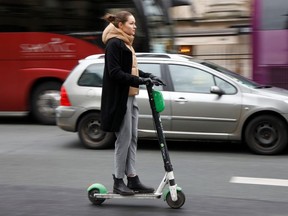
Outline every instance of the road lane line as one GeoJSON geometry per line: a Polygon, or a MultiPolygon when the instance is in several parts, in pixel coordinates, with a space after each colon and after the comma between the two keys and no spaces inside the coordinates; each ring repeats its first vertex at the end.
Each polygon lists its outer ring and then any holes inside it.
{"type": "Polygon", "coordinates": [[[272,186],[281,186],[288,187],[288,180],[283,179],[265,178],[260,178],[244,177],[240,177],[234,176],[230,179],[230,183],[247,184],[265,185],[272,186]]]}

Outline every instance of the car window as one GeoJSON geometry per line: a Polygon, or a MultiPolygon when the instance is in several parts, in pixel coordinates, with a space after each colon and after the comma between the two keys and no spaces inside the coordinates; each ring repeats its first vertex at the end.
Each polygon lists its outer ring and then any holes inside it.
{"type": "Polygon", "coordinates": [[[229,70],[225,68],[215,64],[211,62],[205,61],[201,61],[200,64],[202,64],[217,71],[222,73],[231,78],[235,81],[239,83],[248,87],[255,88],[257,88],[266,87],[259,84],[245,77],[240,75],[240,74],[230,71],[229,70]]]}
{"type": "Polygon", "coordinates": [[[217,77],[215,77],[216,85],[222,89],[225,93],[226,94],[235,94],[237,91],[237,89],[232,85],[224,80],[217,77]]]}
{"type": "MultiPolygon", "coordinates": [[[[160,64],[144,63],[138,63],[138,68],[144,72],[151,73],[156,76],[160,78],[161,78],[161,69],[160,64]]],[[[161,86],[154,86],[154,89],[157,90],[161,90],[164,88],[161,86]]],[[[145,86],[144,85],[140,85],[140,86],[141,89],[145,89],[145,86]]]]}
{"type": "Polygon", "coordinates": [[[89,65],[84,71],[78,81],[78,85],[83,86],[100,87],[102,87],[102,83],[104,68],[104,64],[91,64],[93,65],[89,65]]]}
{"type": "Polygon", "coordinates": [[[213,77],[213,75],[200,69],[188,66],[178,65],[169,65],[169,67],[173,84],[174,88],[174,91],[183,92],[189,92],[206,93],[210,93],[210,90],[211,86],[215,85],[213,77]]]}

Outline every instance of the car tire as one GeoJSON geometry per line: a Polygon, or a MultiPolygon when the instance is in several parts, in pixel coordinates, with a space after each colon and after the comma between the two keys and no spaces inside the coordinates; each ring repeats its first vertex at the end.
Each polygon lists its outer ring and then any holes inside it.
{"type": "Polygon", "coordinates": [[[268,155],[273,155],[281,153],[285,149],[287,145],[288,140],[287,135],[287,124],[283,120],[278,117],[270,115],[262,115],[256,117],[249,122],[245,130],[245,140],[248,146],[253,152],[257,154],[268,155]]]}
{"type": "Polygon", "coordinates": [[[103,149],[112,147],[113,143],[114,143],[115,139],[114,133],[109,133],[104,131],[100,129],[99,114],[94,112],[93,113],[89,113],[82,117],[78,125],[78,134],[81,141],[86,148],[95,149],[103,149]]]}
{"type": "Polygon", "coordinates": [[[52,125],[56,124],[56,109],[59,104],[61,82],[50,81],[41,84],[36,87],[33,91],[33,93],[31,99],[31,113],[34,119],[38,122],[43,124],[52,125]]]}

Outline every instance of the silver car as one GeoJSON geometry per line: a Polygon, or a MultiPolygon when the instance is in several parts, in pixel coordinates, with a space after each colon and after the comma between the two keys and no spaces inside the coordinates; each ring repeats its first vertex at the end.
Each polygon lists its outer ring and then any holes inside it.
{"type": "MultiPolygon", "coordinates": [[[[166,82],[166,86],[159,86],[154,88],[161,91],[165,100],[166,107],[161,116],[166,140],[189,140],[234,141],[246,143],[254,153],[267,155],[281,153],[286,148],[288,140],[287,130],[288,126],[288,90],[261,85],[215,64],[183,55],[169,54],[137,53],[138,65],[141,70],[152,73],[166,82]]],[[[99,119],[100,113],[101,91],[104,62],[104,55],[94,55],[81,60],[68,77],[61,88],[61,105],[56,109],[57,125],[64,130],[72,132],[78,132],[81,141],[86,147],[95,149],[106,148],[112,145],[115,139],[113,133],[106,133],[101,130],[99,119]]],[[[140,112],[139,121],[139,139],[157,139],[152,118],[147,92],[145,86],[141,86],[137,99],[140,112]]]]}

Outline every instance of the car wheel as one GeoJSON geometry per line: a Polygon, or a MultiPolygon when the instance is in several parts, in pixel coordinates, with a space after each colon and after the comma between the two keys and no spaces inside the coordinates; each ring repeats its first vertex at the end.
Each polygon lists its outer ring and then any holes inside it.
{"type": "Polygon", "coordinates": [[[31,113],[35,120],[43,124],[56,124],[56,120],[55,116],[56,114],[55,110],[59,104],[60,94],[61,83],[59,82],[55,82],[49,81],[51,82],[46,82],[36,87],[33,91],[31,103],[31,113]]]}
{"type": "Polygon", "coordinates": [[[105,132],[100,129],[99,114],[100,113],[88,113],[88,114],[82,117],[79,123],[78,128],[78,134],[81,141],[84,145],[85,147],[93,149],[102,149],[111,147],[115,140],[114,134],[105,132]]]}
{"type": "Polygon", "coordinates": [[[287,145],[287,126],[284,121],[279,118],[275,116],[267,115],[263,115],[255,118],[249,122],[245,130],[245,140],[250,149],[255,153],[260,154],[267,155],[271,155],[281,153],[287,145]]]}

